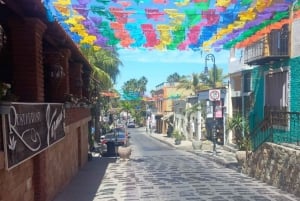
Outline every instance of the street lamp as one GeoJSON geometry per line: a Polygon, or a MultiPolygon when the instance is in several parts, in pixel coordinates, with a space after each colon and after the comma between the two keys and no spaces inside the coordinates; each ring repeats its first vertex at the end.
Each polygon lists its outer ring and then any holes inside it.
{"type": "Polygon", "coordinates": [[[205,61],[205,67],[204,72],[207,76],[208,74],[208,70],[207,61],[212,61],[213,63],[213,88],[216,88],[216,82],[217,72],[217,68],[215,64],[215,56],[212,54],[208,54],[207,56],[206,54],[205,61]]]}
{"type": "MultiPolygon", "coordinates": [[[[207,76],[208,72],[207,60],[208,61],[212,61],[213,63],[213,89],[217,88],[216,87],[216,85],[217,69],[215,63],[215,56],[212,54],[207,54],[205,58],[205,67],[204,72],[207,76]]],[[[213,126],[212,130],[213,138],[213,152],[215,156],[216,154],[216,138],[217,140],[216,131],[216,118],[215,114],[216,106],[216,100],[213,100],[213,126]]]]}

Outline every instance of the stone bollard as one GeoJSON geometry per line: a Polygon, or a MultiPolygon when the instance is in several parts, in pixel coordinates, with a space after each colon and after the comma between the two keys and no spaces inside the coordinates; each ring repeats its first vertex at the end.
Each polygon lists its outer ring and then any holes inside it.
{"type": "Polygon", "coordinates": [[[192,142],[192,146],[194,150],[200,150],[202,146],[202,141],[198,141],[194,140],[192,142]]]}
{"type": "Polygon", "coordinates": [[[203,141],[202,141],[200,149],[206,151],[213,151],[213,143],[209,140],[205,140],[203,141]]]}
{"type": "Polygon", "coordinates": [[[238,164],[242,167],[244,164],[246,160],[246,151],[237,151],[236,153],[236,157],[238,164]]]}
{"type": "Polygon", "coordinates": [[[120,157],[120,159],[125,160],[129,160],[130,158],[131,153],[132,151],[131,147],[125,147],[122,146],[118,147],[118,153],[120,157]]]}

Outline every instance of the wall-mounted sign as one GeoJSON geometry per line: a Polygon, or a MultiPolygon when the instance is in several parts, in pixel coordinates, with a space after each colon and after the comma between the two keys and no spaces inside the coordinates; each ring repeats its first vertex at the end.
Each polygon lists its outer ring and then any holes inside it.
{"type": "Polygon", "coordinates": [[[6,159],[6,166],[8,170],[39,153],[61,139],[65,136],[64,129],[64,115],[63,104],[37,103],[33,104],[27,103],[8,103],[10,104],[0,105],[1,108],[6,108],[5,113],[1,113],[2,123],[2,131],[4,139],[4,148],[6,159]]]}
{"type": "Polygon", "coordinates": [[[223,116],[223,114],[222,101],[216,101],[215,104],[215,118],[222,118],[223,116]]]}

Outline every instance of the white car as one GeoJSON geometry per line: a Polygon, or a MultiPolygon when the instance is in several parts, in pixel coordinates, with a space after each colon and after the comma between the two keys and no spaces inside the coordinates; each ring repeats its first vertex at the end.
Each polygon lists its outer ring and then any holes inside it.
{"type": "Polygon", "coordinates": [[[130,128],[135,128],[135,122],[128,122],[127,127],[130,128]]]}

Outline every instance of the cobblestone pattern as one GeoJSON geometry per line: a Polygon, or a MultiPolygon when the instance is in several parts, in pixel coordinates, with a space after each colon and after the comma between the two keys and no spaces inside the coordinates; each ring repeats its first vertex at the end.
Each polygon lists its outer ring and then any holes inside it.
{"type": "Polygon", "coordinates": [[[265,143],[257,151],[252,154],[247,162],[244,167],[242,171],[250,176],[272,185],[279,188],[296,195],[300,197],[300,150],[295,149],[270,143],[265,143]]]}
{"type": "Polygon", "coordinates": [[[94,201],[186,201],[190,200],[205,201],[249,201],[253,200],[258,201],[283,201],[300,200],[299,198],[281,191],[276,188],[257,181],[233,170],[225,168],[211,160],[191,154],[173,150],[168,151],[164,151],[165,156],[161,153],[153,150],[152,155],[140,156],[133,156],[131,161],[124,162],[120,161],[116,163],[111,163],[108,168],[110,171],[106,173],[97,191],[94,201]]]}

